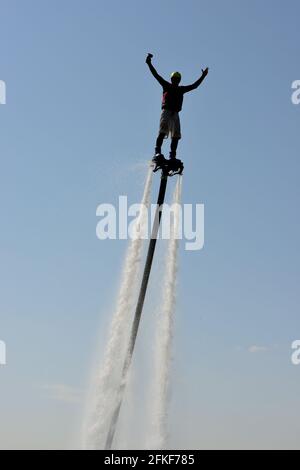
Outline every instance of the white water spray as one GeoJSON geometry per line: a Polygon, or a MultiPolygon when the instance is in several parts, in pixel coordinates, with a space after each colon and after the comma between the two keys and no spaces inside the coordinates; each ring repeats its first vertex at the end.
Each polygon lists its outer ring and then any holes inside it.
{"type": "Polygon", "coordinates": [[[147,175],[142,202],[142,209],[135,223],[137,234],[136,238],[131,240],[128,247],[124,263],[120,287],[117,299],[117,305],[112,320],[106,348],[103,363],[99,370],[95,370],[95,379],[92,385],[90,395],[88,401],[87,416],[84,424],[83,439],[83,448],[88,449],[100,449],[104,447],[107,432],[112,412],[118,399],[117,392],[121,375],[122,366],[125,358],[129,337],[129,330],[133,309],[133,302],[137,289],[137,282],[142,256],[144,230],[147,219],[147,208],[149,208],[152,182],[152,168],[150,167],[147,175]]]}
{"type": "Polygon", "coordinates": [[[162,290],[163,300],[161,309],[159,309],[159,315],[157,319],[156,333],[155,364],[155,373],[153,391],[152,395],[154,402],[152,408],[152,435],[148,447],[156,449],[162,449],[166,448],[168,439],[168,407],[170,391],[170,374],[172,354],[173,333],[174,315],[176,299],[176,283],[178,248],[178,237],[181,221],[181,198],[182,178],[179,176],[175,189],[173,199],[173,206],[174,210],[173,223],[171,227],[171,234],[166,255],[166,265],[162,290]]]}

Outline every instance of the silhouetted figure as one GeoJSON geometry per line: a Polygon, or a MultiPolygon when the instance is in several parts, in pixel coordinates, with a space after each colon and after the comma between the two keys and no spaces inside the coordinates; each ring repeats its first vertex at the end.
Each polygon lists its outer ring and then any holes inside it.
{"type": "Polygon", "coordinates": [[[176,158],[176,154],[178,142],[181,138],[181,133],[179,113],[182,108],[184,94],[197,88],[208,74],[208,67],[204,71],[202,68],[202,74],[200,78],[192,84],[187,86],[179,86],[181,79],[181,75],[178,71],[171,74],[171,83],[162,78],[157,72],[151,62],[153,55],[148,53],[146,60],[147,63],[151,72],[163,88],[162,107],[162,111],[160,121],[159,134],[156,141],[155,156],[161,155],[161,149],[164,138],[167,138],[170,134],[171,140],[171,145],[170,158],[176,158]]]}

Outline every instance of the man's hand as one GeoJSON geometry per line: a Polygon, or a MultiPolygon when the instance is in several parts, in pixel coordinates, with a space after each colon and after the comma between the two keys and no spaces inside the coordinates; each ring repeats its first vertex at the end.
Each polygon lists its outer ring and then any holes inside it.
{"type": "Polygon", "coordinates": [[[146,63],[149,65],[151,62],[152,57],[153,59],[153,54],[149,53],[148,54],[146,59],[146,63]]]}
{"type": "Polygon", "coordinates": [[[146,60],[146,62],[148,66],[150,71],[154,77],[160,84],[163,87],[167,85],[169,83],[160,76],[151,62],[153,55],[154,54],[148,53],[146,60]]]}
{"type": "Polygon", "coordinates": [[[206,68],[204,71],[202,68],[202,73],[203,77],[206,77],[208,74],[209,68],[206,68]]]}

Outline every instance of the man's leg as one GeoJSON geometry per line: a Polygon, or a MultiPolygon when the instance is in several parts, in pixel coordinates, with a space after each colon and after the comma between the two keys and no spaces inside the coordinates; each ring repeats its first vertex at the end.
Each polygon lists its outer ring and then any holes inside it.
{"type": "Polygon", "coordinates": [[[176,158],[176,153],[179,140],[179,138],[177,138],[173,137],[171,141],[171,145],[170,158],[176,158]]]}
{"type": "Polygon", "coordinates": [[[172,136],[170,152],[170,158],[176,158],[176,154],[178,143],[181,137],[181,130],[179,114],[177,113],[173,113],[172,118],[172,136]]]}
{"type": "Polygon", "coordinates": [[[163,142],[164,139],[166,134],[162,133],[159,133],[159,134],[156,141],[155,153],[157,154],[161,154],[161,149],[163,142]]]}

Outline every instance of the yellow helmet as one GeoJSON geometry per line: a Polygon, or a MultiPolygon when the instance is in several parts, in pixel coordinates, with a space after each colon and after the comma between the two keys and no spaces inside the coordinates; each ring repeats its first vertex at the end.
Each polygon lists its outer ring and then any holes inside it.
{"type": "Polygon", "coordinates": [[[177,72],[173,72],[171,75],[171,80],[174,78],[175,79],[179,82],[181,80],[181,76],[180,72],[176,71],[177,72]]]}

